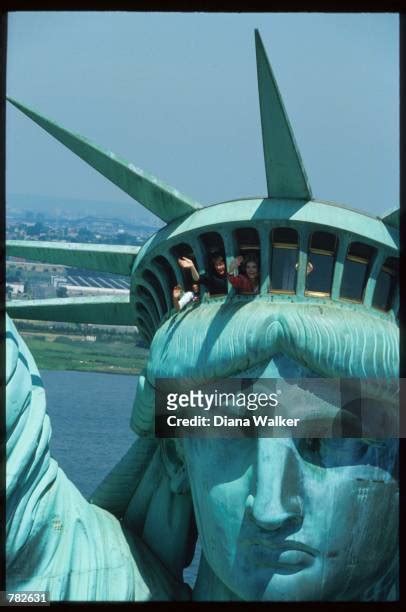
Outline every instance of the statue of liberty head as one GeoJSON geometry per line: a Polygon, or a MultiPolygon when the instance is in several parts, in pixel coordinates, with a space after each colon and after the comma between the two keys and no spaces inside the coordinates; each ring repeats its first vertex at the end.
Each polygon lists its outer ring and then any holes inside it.
{"type": "Polygon", "coordinates": [[[125,529],[137,535],[172,574],[180,579],[199,533],[203,553],[194,594],[194,599],[259,601],[352,600],[396,599],[398,570],[398,510],[397,439],[365,437],[296,438],[208,438],[156,439],[154,417],[157,380],[172,379],[174,391],[183,377],[193,380],[196,386],[231,377],[257,379],[353,378],[366,380],[368,401],[392,416],[397,413],[393,382],[398,376],[398,212],[378,218],[314,198],[260,35],[255,32],[260,107],[267,187],[265,198],[245,199],[204,207],[142,170],[61,127],[14,100],[10,102],[103,175],[167,223],[140,248],[71,246],[58,243],[8,242],[8,254],[126,274],[131,277],[130,299],[70,299],[8,304],[10,317],[83,322],[135,324],[150,347],[149,361],[140,379],[131,424],[138,436],[137,448],[146,452],[130,451],[93,494],[91,501],[119,517],[125,529]],[[175,285],[186,287],[193,281],[189,271],[178,265],[179,258],[190,259],[201,278],[213,272],[213,258],[223,258],[227,268],[238,254],[259,265],[259,292],[254,294],[237,292],[228,279],[226,293],[213,292],[201,284],[201,299],[176,312],[172,307],[172,290],[175,285]],[[128,486],[131,469],[135,475],[133,486],[128,486]]]}

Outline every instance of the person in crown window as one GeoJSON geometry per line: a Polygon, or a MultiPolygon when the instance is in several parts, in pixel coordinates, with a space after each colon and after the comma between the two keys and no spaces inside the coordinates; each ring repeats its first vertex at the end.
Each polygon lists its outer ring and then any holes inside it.
{"type": "Polygon", "coordinates": [[[191,287],[191,291],[183,292],[181,285],[176,285],[173,289],[172,293],[173,305],[175,309],[179,311],[191,302],[198,302],[200,289],[198,283],[193,283],[191,287]]]}
{"type": "Polygon", "coordinates": [[[243,293],[259,293],[259,276],[258,263],[256,257],[253,255],[249,255],[244,261],[244,257],[240,255],[231,262],[227,276],[229,281],[235,289],[243,293]],[[244,273],[235,275],[233,273],[243,264],[244,273]]]}
{"type": "Polygon", "coordinates": [[[225,260],[222,254],[217,252],[213,254],[210,259],[210,269],[209,273],[199,274],[192,260],[186,257],[182,257],[178,259],[179,266],[183,269],[189,269],[193,279],[206,287],[210,295],[227,295],[227,274],[225,260]]]}

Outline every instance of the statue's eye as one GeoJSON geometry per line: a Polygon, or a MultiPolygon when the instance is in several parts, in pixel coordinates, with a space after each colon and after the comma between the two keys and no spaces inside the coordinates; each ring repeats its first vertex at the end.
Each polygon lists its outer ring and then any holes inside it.
{"type": "Polygon", "coordinates": [[[304,460],[317,465],[321,465],[320,460],[320,456],[321,438],[299,438],[295,440],[296,446],[300,454],[304,460]]]}
{"type": "Polygon", "coordinates": [[[318,455],[320,451],[321,444],[321,440],[318,438],[305,438],[303,442],[303,449],[309,454],[318,455]]]}
{"type": "Polygon", "coordinates": [[[368,442],[360,438],[304,438],[296,440],[296,445],[300,454],[304,460],[314,464],[326,468],[347,465],[354,465],[362,462],[362,460],[368,452],[369,448],[368,442]]]}
{"type": "Polygon", "coordinates": [[[304,438],[300,439],[295,439],[295,444],[301,457],[307,462],[326,468],[339,467],[353,465],[369,465],[379,467],[389,471],[392,471],[394,465],[393,461],[395,454],[393,440],[374,440],[359,438],[304,438]]]}
{"type": "Polygon", "coordinates": [[[318,438],[311,438],[306,440],[307,446],[310,452],[317,453],[319,453],[321,444],[321,440],[318,438]]]}

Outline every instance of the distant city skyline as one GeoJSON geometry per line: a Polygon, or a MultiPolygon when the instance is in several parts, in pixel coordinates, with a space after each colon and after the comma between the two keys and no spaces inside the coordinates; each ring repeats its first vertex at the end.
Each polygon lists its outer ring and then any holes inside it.
{"type": "MultiPolygon", "coordinates": [[[[254,27],[259,29],[295,134],[315,199],[330,200],[377,216],[399,205],[399,147],[398,18],[397,14],[328,14],[318,13],[266,14],[23,12],[9,14],[8,41],[7,93],[62,126],[127,159],[205,205],[238,198],[266,196],[266,190],[256,77],[254,27]]],[[[101,201],[98,210],[114,207],[112,214],[137,222],[157,219],[53,139],[15,109],[7,105],[7,203],[20,197],[71,202],[101,201]]]]}

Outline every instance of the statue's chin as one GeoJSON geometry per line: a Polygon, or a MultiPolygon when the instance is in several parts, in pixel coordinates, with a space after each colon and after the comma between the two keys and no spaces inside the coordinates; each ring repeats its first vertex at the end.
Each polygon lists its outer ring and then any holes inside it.
{"type": "Polygon", "coordinates": [[[272,573],[270,569],[258,567],[256,573],[254,568],[248,572],[244,560],[234,565],[226,576],[220,571],[218,576],[210,567],[204,573],[205,580],[201,581],[200,588],[204,585],[210,589],[211,600],[218,598],[231,600],[275,602],[336,601],[390,601],[396,599],[396,582],[398,570],[397,564],[393,559],[397,557],[394,551],[394,556],[390,559],[381,559],[380,567],[368,575],[364,575],[365,567],[361,564],[353,570],[352,576],[348,575],[347,566],[336,568],[332,565],[328,568],[328,562],[315,563],[313,567],[289,574],[272,573]]]}

